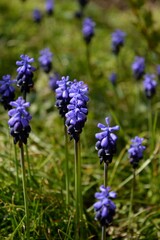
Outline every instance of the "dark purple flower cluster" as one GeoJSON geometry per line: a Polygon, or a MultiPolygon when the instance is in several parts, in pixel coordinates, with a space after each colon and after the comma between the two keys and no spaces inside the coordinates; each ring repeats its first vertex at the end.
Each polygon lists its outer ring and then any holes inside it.
{"type": "Polygon", "coordinates": [[[11,107],[9,103],[14,100],[15,94],[15,88],[11,85],[13,84],[17,81],[15,80],[11,80],[11,76],[9,75],[4,75],[0,81],[0,101],[3,105],[6,110],[12,109],[11,108],[11,107]]]}
{"type": "Polygon", "coordinates": [[[79,140],[79,136],[82,131],[82,129],[87,119],[88,110],[87,107],[87,102],[89,101],[88,94],[88,86],[82,81],[73,80],[75,81],[70,85],[69,94],[70,100],[68,106],[67,105],[68,111],[65,116],[66,118],[66,124],[69,135],[70,133],[71,138],[75,139],[75,141],[78,141],[79,140]]]}
{"type": "Polygon", "coordinates": [[[56,91],[56,105],[59,110],[59,114],[63,117],[65,117],[65,115],[68,111],[68,108],[67,107],[70,101],[69,90],[70,87],[72,82],[70,81],[69,80],[69,76],[65,77],[64,76],[60,79],[62,80],[56,82],[58,87],[57,86],[55,93],[56,91]]]}
{"type": "Polygon", "coordinates": [[[52,61],[53,55],[49,49],[50,48],[46,48],[40,51],[40,57],[38,58],[41,68],[45,71],[43,72],[49,73],[51,71],[52,67],[52,61]]]}
{"type": "Polygon", "coordinates": [[[89,1],[90,0],[78,0],[79,3],[82,8],[84,8],[87,4],[89,1]]]}
{"type": "Polygon", "coordinates": [[[117,137],[113,132],[118,130],[121,128],[118,126],[110,127],[110,120],[108,117],[105,119],[107,126],[100,123],[99,122],[97,126],[103,131],[101,132],[96,134],[95,136],[98,140],[95,147],[98,151],[98,155],[100,159],[100,165],[103,161],[106,163],[111,163],[112,161],[113,155],[115,154],[116,150],[116,145],[117,137]]]}
{"type": "Polygon", "coordinates": [[[146,95],[147,98],[151,99],[155,93],[156,91],[157,82],[155,80],[155,75],[153,74],[146,74],[144,77],[144,79],[143,84],[146,95]]]}
{"type": "Polygon", "coordinates": [[[54,73],[50,76],[49,77],[49,85],[50,89],[54,91],[55,93],[55,91],[58,87],[57,81],[60,79],[60,75],[59,74],[55,72],[56,73],[54,73]]]}
{"type": "Polygon", "coordinates": [[[143,76],[145,72],[145,59],[142,57],[136,56],[134,61],[132,65],[132,69],[134,77],[136,78],[134,79],[140,80],[143,76]]]}
{"type": "Polygon", "coordinates": [[[88,44],[90,43],[93,36],[94,36],[95,22],[92,22],[94,21],[90,18],[85,18],[83,22],[83,24],[82,31],[85,42],[88,44]]]}
{"type": "Polygon", "coordinates": [[[112,72],[109,77],[110,82],[114,85],[116,84],[117,78],[117,74],[114,72],[112,72]]]}
{"type": "Polygon", "coordinates": [[[124,44],[126,33],[125,33],[122,31],[118,29],[116,31],[112,33],[112,52],[116,55],[118,55],[120,50],[120,49],[124,44]]]}
{"type": "Polygon", "coordinates": [[[54,11],[54,0],[46,0],[46,4],[45,8],[48,15],[52,15],[54,11]]]}
{"type": "Polygon", "coordinates": [[[36,8],[36,9],[33,10],[33,18],[34,22],[39,23],[41,22],[42,18],[42,14],[40,10],[36,8]]]}
{"type": "Polygon", "coordinates": [[[137,136],[135,138],[131,140],[132,144],[131,143],[129,150],[128,148],[128,152],[131,165],[132,163],[133,168],[137,168],[140,160],[143,158],[143,153],[145,149],[145,146],[142,145],[142,143],[144,139],[137,136]]]}
{"type": "Polygon", "coordinates": [[[75,14],[76,17],[78,18],[82,18],[84,9],[87,4],[89,1],[90,0],[78,0],[78,1],[80,8],[75,14]]]}
{"type": "Polygon", "coordinates": [[[20,97],[15,101],[10,102],[10,105],[15,108],[10,110],[9,110],[8,114],[10,118],[8,122],[8,124],[10,128],[10,133],[12,137],[13,135],[14,140],[14,144],[16,144],[18,142],[19,142],[19,146],[24,143],[25,144],[27,143],[27,139],[31,130],[29,123],[32,117],[31,116],[26,110],[26,108],[30,106],[30,103],[25,101],[22,97],[20,97]]]}
{"type": "Polygon", "coordinates": [[[96,197],[99,201],[94,204],[94,209],[96,212],[96,214],[95,219],[99,221],[102,227],[103,226],[108,226],[112,221],[115,214],[116,206],[112,200],[110,199],[115,199],[116,197],[116,193],[114,191],[110,191],[110,187],[106,187],[102,185],[101,187],[100,185],[100,192],[95,193],[95,199],[96,197]]]}
{"type": "Polygon", "coordinates": [[[30,92],[30,88],[33,87],[33,73],[36,69],[29,64],[35,61],[33,60],[35,59],[28,57],[30,56],[25,55],[21,55],[20,58],[23,60],[15,62],[17,63],[15,64],[20,67],[17,68],[18,75],[17,78],[17,86],[21,88],[21,92],[26,92],[24,93],[30,92]]]}

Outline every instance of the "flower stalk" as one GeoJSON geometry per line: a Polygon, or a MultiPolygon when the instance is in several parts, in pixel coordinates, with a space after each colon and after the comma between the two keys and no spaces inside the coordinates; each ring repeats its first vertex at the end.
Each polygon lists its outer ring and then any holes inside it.
{"type": "Polygon", "coordinates": [[[130,234],[129,239],[133,238],[132,237],[132,235],[131,231],[133,223],[133,211],[134,197],[134,191],[136,182],[135,173],[135,169],[133,169],[133,174],[132,185],[131,190],[130,201],[129,216],[129,230],[128,228],[129,232],[129,236],[130,234]]]}
{"type": "Polygon", "coordinates": [[[19,177],[18,164],[17,151],[16,145],[14,143],[14,156],[15,160],[16,174],[16,183],[19,188],[19,179],[18,175],[19,177]]]}
{"type": "Polygon", "coordinates": [[[66,204],[68,207],[69,203],[69,163],[68,148],[68,139],[67,128],[64,124],[65,139],[65,172],[66,188],[66,204]]]}
{"type": "Polygon", "coordinates": [[[27,193],[26,178],[25,164],[24,157],[24,151],[23,144],[24,143],[20,142],[20,146],[21,160],[22,176],[23,191],[24,201],[25,210],[26,224],[26,235],[27,239],[30,239],[30,233],[29,218],[28,200],[27,193]]]}
{"type": "Polygon", "coordinates": [[[78,141],[75,140],[74,142],[75,160],[75,200],[76,208],[75,225],[75,237],[77,240],[79,239],[83,239],[82,236],[83,236],[82,229],[82,217],[83,211],[82,196],[81,179],[81,165],[80,148],[80,140],[78,141]]]}
{"type": "MultiPolygon", "coordinates": [[[[107,187],[108,173],[108,163],[106,162],[104,162],[104,186],[107,187]]],[[[106,226],[104,226],[106,225],[102,226],[102,233],[101,238],[102,240],[106,240],[106,226]]]]}

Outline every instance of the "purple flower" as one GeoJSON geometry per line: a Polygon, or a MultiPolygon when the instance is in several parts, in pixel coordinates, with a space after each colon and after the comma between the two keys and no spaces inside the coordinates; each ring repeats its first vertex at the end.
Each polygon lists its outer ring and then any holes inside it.
{"type": "Polygon", "coordinates": [[[151,98],[152,98],[156,91],[157,82],[155,80],[155,75],[153,74],[146,74],[144,77],[144,79],[143,84],[146,95],[146,97],[150,99],[151,98]]]}
{"type": "Polygon", "coordinates": [[[45,71],[43,72],[49,73],[51,71],[52,67],[52,61],[53,55],[49,49],[50,48],[46,48],[40,51],[40,57],[38,58],[41,68],[45,71]]]}
{"type": "Polygon", "coordinates": [[[8,114],[10,118],[8,122],[8,124],[10,128],[10,133],[12,137],[13,135],[14,140],[14,144],[16,144],[18,141],[20,147],[22,143],[26,144],[27,143],[27,139],[31,130],[29,123],[32,118],[31,116],[26,110],[30,105],[30,103],[25,101],[22,97],[20,97],[15,101],[11,101],[10,104],[14,109],[9,110],[8,114]]]}
{"type": "Polygon", "coordinates": [[[125,33],[122,31],[118,29],[116,31],[112,33],[112,52],[116,55],[118,55],[120,50],[120,49],[124,44],[126,33],[125,33]]]}
{"type": "Polygon", "coordinates": [[[46,6],[45,6],[47,14],[50,15],[52,15],[54,11],[54,0],[46,0],[46,6]]]}
{"type": "Polygon", "coordinates": [[[118,126],[110,127],[110,120],[107,116],[105,119],[107,126],[100,123],[97,124],[98,128],[100,128],[102,132],[96,134],[95,136],[98,140],[95,147],[96,147],[96,150],[98,150],[98,155],[100,159],[100,165],[104,160],[105,164],[106,162],[111,164],[114,153],[115,155],[116,149],[116,145],[117,137],[113,132],[118,130],[121,128],[118,126]]]}
{"type": "Polygon", "coordinates": [[[17,81],[15,80],[11,80],[11,76],[9,75],[4,75],[0,81],[0,101],[3,105],[6,110],[12,109],[11,108],[11,107],[9,103],[14,100],[15,94],[15,88],[11,85],[13,84],[17,81]]]}
{"type": "Polygon", "coordinates": [[[68,111],[68,108],[67,107],[70,101],[69,90],[70,87],[72,82],[70,81],[69,80],[69,76],[65,77],[64,76],[60,79],[62,80],[56,82],[58,86],[55,91],[56,93],[56,105],[59,110],[59,114],[63,117],[65,117],[65,115],[68,111]]]}
{"type": "Polygon", "coordinates": [[[87,4],[89,1],[90,0],[78,0],[78,1],[80,8],[75,14],[76,17],[78,18],[82,18],[84,9],[87,4]]]}
{"type": "Polygon", "coordinates": [[[128,148],[128,152],[131,165],[132,163],[133,168],[137,168],[140,160],[143,158],[143,153],[145,149],[145,146],[142,145],[142,143],[144,139],[137,136],[133,139],[131,139],[132,145],[131,143],[129,150],[128,148]]]}
{"type": "Polygon", "coordinates": [[[92,38],[94,35],[95,22],[91,21],[93,20],[89,18],[85,18],[83,22],[83,24],[82,31],[85,42],[88,44],[90,43],[92,38]]]}
{"type": "Polygon", "coordinates": [[[143,76],[145,72],[145,59],[142,57],[136,56],[134,61],[132,65],[132,69],[134,77],[136,78],[134,79],[140,80],[143,76]]]}
{"type": "Polygon", "coordinates": [[[112,84],[115,85],[117,80],[117,74],[114,72],[110,74],[109,79],[112,84]]]}
{"type": "Polygon", "coordinates": [[[39,23],[41,22],[42,18],[42,14],[40,10],[38,9],[34,9],[33,12],[33,18],[34,22],[39,23]]]}
{"type": "Polygon", "coordinates": [[[89,0],[78,0],[79,3],[82,8],[84,8],[87,4],[89,0]]]}
{"type": "Polygon", "coordinates": [[[82,81],[73,80],[75,81],[70,85],[69,93],[70,101],[67,107],[68,108],[68,112],[65,114],[66,120],[66,124],[68,132],[72,138],[76,141],[80,140],[79,139],[79,136],[82,131],[82,130],[87,119],[88,110],[87,107],[87,103],[89,99],[87,95],[88,93],[88,86],[82,81]]]}
{"type": "Polygon", "coordinates": [[[16,61],[16,65],[19,66],[17,69],[18,74],[17,79],[17,86],[21,88],[21,92],[30,92],[30,88],[33,87],[33,73],[36,69],[33,67],[32,67],[30,63],[34,62],[34,59],[29,57],[30,56],[25,55],[21,55],[20,57],[22,60],[20,61],[16,61]]]}
{"type": "Polygon", "coordinates": [[[96,197],[99,201],[94,204],[94,209],[96,213],[95,219],[99,221],[102,227],[103,226],[108,226],[112,221],[115,214],[116,206],[112,200],[113,199],[115,199],[117,194],[113,191],[110,191],[110,187],[106,187],[102,185],[101,187],[100,185],[100,192],[95,193],[95,199],[96,197]]]}
{"type": "Polygon", "coordinates": [[[60,79],[60,75],[57,73],[53,73],[49,78],[49,86],[55,93],[55,91],[58,87],[57,81],[60,79]]]}

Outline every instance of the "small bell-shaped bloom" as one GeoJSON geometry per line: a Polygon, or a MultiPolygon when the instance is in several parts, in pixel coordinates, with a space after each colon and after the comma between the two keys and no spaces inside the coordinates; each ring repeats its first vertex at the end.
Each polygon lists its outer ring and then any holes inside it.
{"type": "Polygon", "coordinates": [[[12,85],[17,81],[15,80],[11,80],[11,76],[9,75],[4,75],[0,81],[0,101],[4,107],[4,109],[8,110],[12,108],[11,107],[10,102],[14,100],[15,94],[15,89],[12,85]]]}
{"type": "Polygon", "coordinates": [[[33,18],[34,22],[39,23],[41,22],[42,18],[42,14],[40,10],[36,8],[36,9],[33,10],[33,18]]]}
{"type": "Polygon", "coordinates": [[[121,48],[124,44],[126,33],[125,33],[122,31],[118,29],[116,31],[112,33],[112,52],[116,55],[118,55],[120,51],[121,48]]]}
{"type": "Polygon", "coordinates": [[[56,82],[58,86],[55,91],[56,95],[56,105],[59,110],[59,114],[63,117],[65,117],[65,115],[68,111],[68,108],[67,107],[70,101],[69,90],[72,82],[70,81],[69,80],[69,76],[65,77],[63,76],[60,80],[56,82]]]}
{"type": "Polygon", "coordinates": [[[82,31],[85,42],[88,44],[92,41],[91,40],[95,33],[95,22],[92,22],[94,21],[90,18],[85,18],[83,22],[83,24],[82,31]]]}
{"type": "Polygon", "coordinates": [[[46,0],[46,3],[45,8],[48,15],[52,15],[54,11],[54,0],[46,0]]]}
{"type": "Polygon", "coordinates": [[[132,145],[131,143],[129,150],[128,148],[128,152],[131,165],[132,163],[133,168],[137,168],[140,160],[143,158],[143,153],[146,147],[142,145],[142,143],[144,139],[137,136],[133,139],[131,139],[132,145]]]}
{"type": "Polygon", "coordinates": [[[38,58],[41,68],[45,71],[43,72],[49,73],[51,71],[52,67],[52,61],[53,55],[51,51],[48,49],[50,48],[46,48],[40,51],[40,57],[38,58]]]}
{"type": "Polygon", "coordinates": [[[87,103],[89,99],[87,95],[88,95],[88,88],[86,84],[85,85],[83,81],[79,81],[75,80],[74,81],[70,87],[69,91],[70,101],[67,107],[68,109],[68,111],[65,116],[66,116],[66,124],[68,132],[72,138],[76,141],[80,140],[79,139],[79,136],[82,131],[82,130],[87,119],[88,110],[87,107],[87,103]]]}
{"type": "Polygon", "coordinates": [[[112,72],[109,77],[109,79],[112,84],[112,85],[116,85],[117,79],[117,74],[114,72],[112,72]]]}
{"type": "Polygon", "coordinates": [[[17,61],[16,64],[18,66],[17,71],[18,72],[17,79],[17,86],[21,88],[21,92],[30,92],[30,88],[33,87],[33,73],[36,69],[30,64],[34,62],[34,59],[29,57],[30,56],[25,55],[21,55],[20,58],[22,59],[21,61],[17,61]]]}
{"type": "Polygon", "coordinates": [[[77,18],[81,18],[83,15],[84,9],[89,1],[90,0],[78,0],[78,1],[80,8],[75,14],[75,15],[77,18]]]}
{"type": "Polygon", "coordinates": [[[14,140],[14,144],[16,144],[18,141],[20,147],[22,143],[26,144],[27,143],[27,139],[31,130],[29,123],[32,118],[30,114],[26,110],[30,105],[30,103],[25,101],[22,97],[20,97],[15,101],[11,101],[10,104],[13,108],[14,109],[9,110],[8,114],[10,118],[8,122],[8,124],[10,128],[10,133],[12,137],[13,135],[14,140]]]}
{"type": "Polygon", "coordinates": [[[143,76],[145,72],[145,59],[142,57],[136,56],[134,61],[132,65],[132,68],[133,74],[136,80],[140,80],[143,76]]]}
{"type": "Polygon", "coordinates": [[[155,75],[153,74],[146,74],[144,77],[143,85],[145,93],[147,98],[151,99],[154,95],[156,93],[156,89],[157,83],[155,80],[155,75]]]}
{"type": "Polygon", "coordinates": [[[102,227],[103,226],[107,226],[111,224],[113,219],[114,214],[115,216],[116,207],[115,203],[111,200],[114,199],[115,199],[117,195],[116,192],[112,191],[110,191],[110,187],[106,187],[102,185],[101,187],[100,185],[100,192],[95,193],[95,197],[98,201],[93,206],[96,213],[95,219],[99,221],[102,227]]]}
{"type": "Polygon", "coordinates": [[[112,132],[119,130],[121,128],[118,126],[110,127],[110,120],[108,117],[105,119],[107,126],[100,123],[97,124],[98,128],[100,128],[102,132],[96,134],[95,136],[98,140],[95,147],[98,151],[98,155],[100,159],[100,163],[102,163],[104,161],[106,163],[111,163],[112,161],[113,156],[116,152],[116,142],[118,137],[112,132]]]}
{"type": "Polygon", "coordinates": [[[54,91],[55,93],[55,91],[58,87],[57,80],[58,82],[60,78],[61,79],[60,75],[56,72],[54,73],[53,74],[49,76],[49,84],[50,90],[51,88],[53,92],[54,91]]]}

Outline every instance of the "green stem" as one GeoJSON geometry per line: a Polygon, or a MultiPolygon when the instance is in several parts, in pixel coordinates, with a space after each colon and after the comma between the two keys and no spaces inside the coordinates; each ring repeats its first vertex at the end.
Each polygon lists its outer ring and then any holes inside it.
{"type": "Polygon", "coordinates": [[[119,98],[117,99],[121,99],[123,97],[123,93],[119,83],[120,83],[121,79],[121,75],[119,74],[121,73],[120,68],[120,61],[119,56],[115,55],[115,61],[116,69],[117,77],[116,86],[113,86],[115,92],[117,97],[119,98]]]}
{"type": "Polygon", "coordinates": [[[30,161],[28,151],[28,145],[27,144],[25,145],[26,157],[28,169],[29,180],[31,181],[32,177],[30,166],[30,161]]]}
{"type": "Polygon", "coordinates": [[[18,170],[18,164],[17,151],[16,144],[14,144],[14,152],[15,160],[16,174],[16,184],[19,188],[19,178],[18,175],[19,177],[18,170]]]}
{"type": "MultiPolygon", "coordinates": [[[[31,181],[32,177],[31,173],[30,164],[29,156],[28,152],[28,148],[27,143],[25,146],[26,156],[28,168],[28,173],[30,181],[31,181]]],[[[23,91],[23,97],[26,102],[27,95],[27,92],[25,91],[23,91]]]]}
{"type": "MultiPolygon", "coordinates": [[[[104,186],[107,187],[108,175],[108,164],[106,161],[104,164],[104,186]]],[[[102,240],[106,240],[106,226],[102,226],[102,234],[101,238],[102,240]]]]}
{"type": "Polygon", "coordinates": [[[131,232],[133,220],[133,208],[134,194],[135,184],[136,182],[135,175],[136,177],[135,173],[135,169],[133,169],[133,174],[132,185],[130,198],[130,202],[129,215],[129,228],[128,229],[130,233],[130,238],[128,239],[132,239],[132,233],[131,232]]]}
{"type": "Polygon", "coordinates": [[[90,53],[90,44],[86,44],[86,55],[87,61],[88,71],[91,79],[93,79],[93,75],[91,66],[90,53]]]}
{"type": "Polygon", "coordinates": [[[27,93],[25,92],[27,91],[23,91],[23,97],[26,102],[27,93]]]}
{"type": "Polygon", "coordinates": [[[68,137],[67,128],[64,124],[65,139],[65,172],[66,188],[66,204],[68,207],[69,203],[69,164],[68,149],[68,137]]]}
{"type": "Polygon", "coordinates": [[[29,220],[29,215],[28,202],[27,195],[26,180],[25,164],[24,161],[24,151],[23,144],[24,143],[20,142],[20,148],[21,156],[21,160],[22,176],[23,191],[24,199],[25,212],[26,220],[26,230],[27,240],[31,239],[30,238],[29,220]]]}
{"type": "Polygon", "coordinates": [[[77,141],[74,141],[75,155],[75,198],[76,210],[75,233],[75,239],[77,240],[82,239],[82,198],[81,181],[81,166],[80,149],[80,139],[77,143],[77,141]]]}
{"type": "Polygon", "coordinates": [[[152,103],[150,98],[148,101],[148,126],[149,136],[150,148],[152,152],[154,148],[154,140],[153,135],[152,120],[152,103]]]}
{"type": "Polygon", "coordinates": [[[104,186],[107,187],[108,175],[108,163],[104,163],[104,186]]]}

